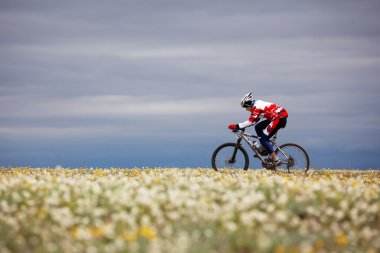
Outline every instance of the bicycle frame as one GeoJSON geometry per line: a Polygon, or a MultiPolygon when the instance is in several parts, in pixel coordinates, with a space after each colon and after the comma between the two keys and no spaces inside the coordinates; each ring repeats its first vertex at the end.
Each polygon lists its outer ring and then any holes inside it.
{"type": "MultiPolygon", "coordinates": [[[[264,158],[260,153],[258,149],[253,145],[253,142],[251,142],[250,138],[252,138],[260,140],[260,137],[255,135],[245,133],[245,129],[244,129],[239,132],[234,132],[235,135],[237,139],[237,148],[240,144],[241,146],[241,141],[244,140],[250,147],[253,151],[257,157],[261,162],[266,163],[265,159],[264,158]]],[[[270,139],[271,144],[276,147],[279,152],[281,152],[288,160],[288,157],[280,148],[276,143],[277,133],[270,139]]],[[[235,159],[237,149],[236,147],[234,151],[233,158],[231,159],[235,159]]],[[[287,164],[286,162],[282,162],[282,164],[287,164]]]]}

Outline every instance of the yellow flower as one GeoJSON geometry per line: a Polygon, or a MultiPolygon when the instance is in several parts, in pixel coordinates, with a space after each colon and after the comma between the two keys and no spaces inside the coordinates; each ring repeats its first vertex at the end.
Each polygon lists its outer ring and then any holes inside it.
{"type": "Polygon", "coordinates": [[[372,248],[371,248],[367,250],[366,253],[376,253],[376,251],[372,248]]]}
{"type": "Polygon", "coordinates": [[[342,246],[346,246],[348,244],[348,240],[346,236],[342,233],[338,234],[335,238],[335,242],[339,245],[342,246]]]}
{"type": "Polygon", "coordinates": [[[299,253],[300,251],[298,247],[294,246],[290,248],[290,253],[299,253]]]}
{"type": "Polygon", "coordinates": [[[142,226],[139,230],[139,233],[140,235],[145,237],[149,239],[150,240],[152,240],[156,238],[156,234],[153,230],[146,226],[142,226]]]}
{"type": "Polygon", "coordinates": [[[122,236],[124,240],[129,241],[136,241],[137,239],[137,234],[134,232],[127,231],[125,232],[124,232],[122,236]]]}
{"type": "Polygon", "coordinates": [[[314,248],[318,250],[318,249],[322,249],[324,246],[324,241],[322,240],[316,240],[318,241],[314,242],[314,248]]]}
{"type": "Polygon", "coordinates": [[[97,169],[96,172],[97,175],[99,176],[103,176],[104,175],[104,171],[102,170],[97,169]]]}
{"type": "Polygon", "coordinates": [[[276,247],[274,251],[276,253],[285,253],[286,251],[284,246],[280,245],[276,247]]]}
{"type": "Polygon", "coordinates": [[[92,236],[93,235],[95,237],[99,237],[103,235],[104,233],[104,229],[101,227],[92,227],[94,228],[90,228],[90,232],[92,236]]]}
{"type": "Polygon", "coordinates": [[[76,239],[78,237],[78,233],[79,231],[78,227],[73,227],[70,231],[70,232],[76,239]]]}

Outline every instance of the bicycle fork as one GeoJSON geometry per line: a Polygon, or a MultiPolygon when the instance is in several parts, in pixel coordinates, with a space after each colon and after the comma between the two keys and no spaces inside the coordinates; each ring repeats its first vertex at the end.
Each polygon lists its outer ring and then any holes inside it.
{"type": "Polygon", "coordinates": [[[239,146],[241,146],[241,143],[240,145],[242,138],[243,137],[239,137],[238,139],[232,155],[232,156],[228,162],[232,164],[233,162],[234,164],[236,160],[236,156],[239,146]]]}

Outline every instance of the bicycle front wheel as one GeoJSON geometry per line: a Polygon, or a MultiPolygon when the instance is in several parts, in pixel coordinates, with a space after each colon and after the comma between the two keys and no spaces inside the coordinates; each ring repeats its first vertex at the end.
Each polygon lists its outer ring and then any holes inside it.
{"type": "Polygon", "coordinates": [[[277,166],[277,169],[282,170],[287,170],[288,172],[291,170],[295,170],[307,172],[309,169],[310,164],[310,160],[308,155],[304,148],[296,144],[290,143],[289,143],[281,145],[275,152],[281,161],[281,164],[277,166]]]}
{"type": "Polygon", "coordinates": [[[241,146],[234,143],[225,143],[218,147],[214,152],[212,156],[212,165],[213,169],[217,171],[221,169],[240,169],[247,170],[249,165],[249,160],[247,152],[241,146]]]}

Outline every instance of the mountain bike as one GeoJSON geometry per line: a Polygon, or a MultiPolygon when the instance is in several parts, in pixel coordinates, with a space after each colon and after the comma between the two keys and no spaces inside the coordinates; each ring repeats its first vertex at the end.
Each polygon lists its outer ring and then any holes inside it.
{"type": "Polygon", "coordinates": [[[244,140],[254,152],[254,157],[261,161],[263,168],[270,170],[286,170],[288,173],[291,170],[295,170],[307,172],[309,170],[310,162],[309,156],[305,149],[298,144],[290,143],[283,144],[279,146],[276,142],[277,136],[277,132],[270,140],[271,144],[275,147],[275,153],[281,161],[279,165],[276,166],[270,158],[268,153],[264,147],[258,148],[250,138],[260,140],[260,137],[250,134],[245,133],[245,129],[233,131],[237,139],[237,143],[225,143],[216,148],[211,159],[213,169],[217,171],[224,168],[231,169],[240,169],[247,170],[249,166],[249,157],[247,151],[242,146],[241,142],[244,140]]]}

